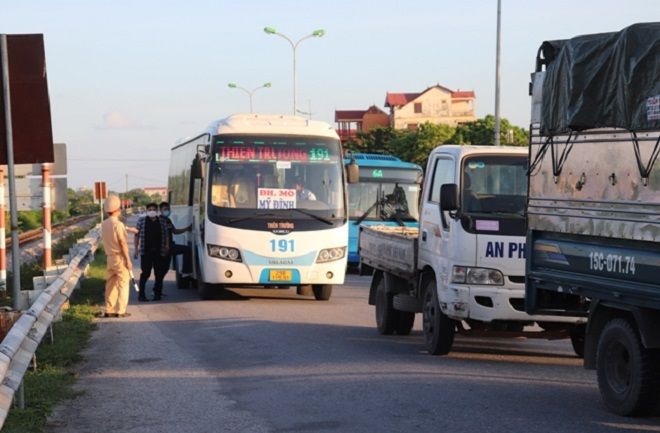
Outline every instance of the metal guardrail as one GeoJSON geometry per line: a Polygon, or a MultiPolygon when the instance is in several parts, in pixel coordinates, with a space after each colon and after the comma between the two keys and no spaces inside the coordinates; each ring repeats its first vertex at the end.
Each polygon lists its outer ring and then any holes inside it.
{"type": "Polygon", "coordinates": [[[22,312],[21,316],[14,324],[0,345],[0,429],[4,423],[16,392],[23,381],[23,377],[33,358],[35,351],[64,303],[68,300],[91,261],[99,243],[100,237],[100,226],[97,226],[75,244],[69,251],[70,260],[67,269],[51,284],[44,291],[35,301],[30,308],[22,312]]]}

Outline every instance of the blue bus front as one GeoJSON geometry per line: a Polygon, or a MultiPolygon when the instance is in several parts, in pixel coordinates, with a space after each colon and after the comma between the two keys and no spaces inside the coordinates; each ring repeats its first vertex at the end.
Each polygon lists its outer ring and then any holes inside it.
{"type": "Polygon", "coordinates": [[[421,188],[422,168],[418,165],[402,161],[398,158],[390,155],[355,153],[344,159],[345,164],[349,164],[353,159],[358,164],[360,173],[359,183],[348,185],[349,209],[349,242],[348,263],[354,265],[359,264],[358,242],[359,230],[359,225],[418,226],[419,214],[419,196],[421,188]]]}

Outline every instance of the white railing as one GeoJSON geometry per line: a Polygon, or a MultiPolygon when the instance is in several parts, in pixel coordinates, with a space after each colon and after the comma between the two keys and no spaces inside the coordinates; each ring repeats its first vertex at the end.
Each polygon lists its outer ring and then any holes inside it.
{"type": "Polygon", "coordinates": [[[0,345],[0,429],[4,423],[16,392],[23,381],[23,377],[33,358],[37,348],[64,303],[68,300],[91,261],[99,243],[101,228],[97,226],[69,250],[70,261],[66,270],[40,294],[30,308],[22,312],[20,317],[12,327],[0,345]]]}

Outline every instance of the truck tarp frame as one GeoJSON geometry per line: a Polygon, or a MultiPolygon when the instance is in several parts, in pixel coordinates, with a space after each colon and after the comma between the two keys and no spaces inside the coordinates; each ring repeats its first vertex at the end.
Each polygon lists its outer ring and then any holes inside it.
{"type": "Polygon", "coordinates": [[[557,177],[571,148],[570,138],[573,133],[589,129],[604,128],[618,128],[630,131],[641,177],[646,181],[660,152],[660,139],[656,141],[647,164],[642,160],[637,132],[660,130],[660,37],[660,23],[641,23],[632,25],[618,32],[579,36],[568,40],[547,41],[542,44],[538,52],[536,66],[537,72],[546,67],[542,95],[540,134],[549,138],[542,144],[544,154],[550,146],[553,156],[553,174],[557,177]],[[552,136],[570,134],[563,152],[558,156],[552,136]]]}

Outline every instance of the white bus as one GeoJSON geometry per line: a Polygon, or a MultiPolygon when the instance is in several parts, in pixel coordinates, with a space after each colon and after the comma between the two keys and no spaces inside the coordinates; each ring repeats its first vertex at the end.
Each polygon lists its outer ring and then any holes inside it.
{"type": "MultiPolygon", "coordinates": [[[[168,186],[168,195],[175,227],[184,227],[192,223],[193,231],[174,237],[177,244],[189,245],[192,250],[190,272],[202,299],[209,299],[225,287],[259,286],[268,288],[296,287],[299,294],[314,295],[317,300],[329,300],[334,284],[344,284],[348,235],[345,179],[340,141],[334,129],[328,124],[295,116],[273,115],[237,114],[213,123],[205,133],[172,148],[168,186]]],[[[181,287],[186,284],[182,256],[178,256],[176,262],[177,282],[181,287]]]]}

